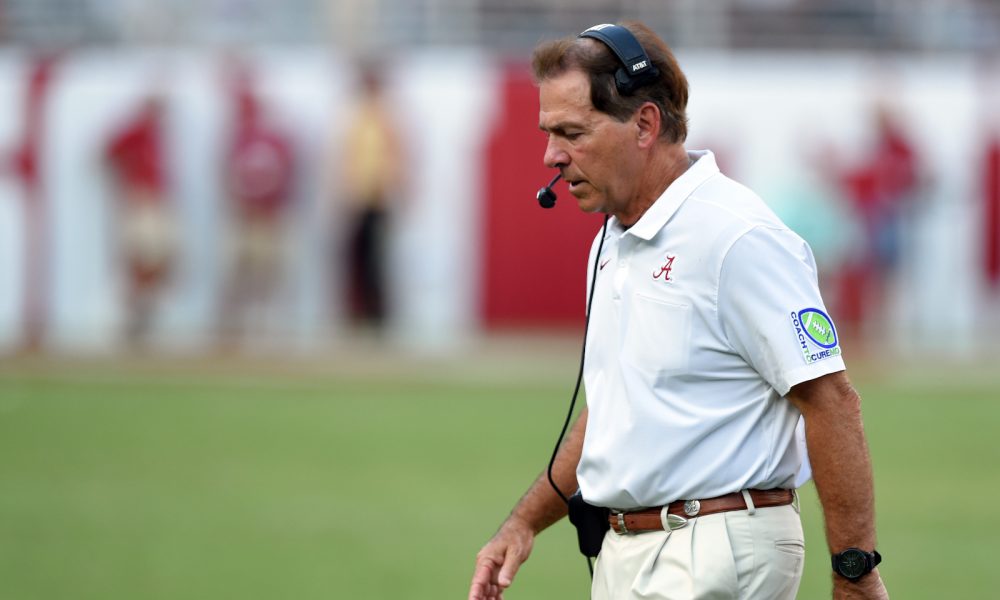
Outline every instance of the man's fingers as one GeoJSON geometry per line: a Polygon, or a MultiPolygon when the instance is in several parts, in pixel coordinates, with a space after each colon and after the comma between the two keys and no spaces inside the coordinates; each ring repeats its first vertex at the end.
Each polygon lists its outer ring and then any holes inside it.
{"type": "Polygon", "coordinates": [[[523,560],[519,552],[509,550],[502,566],[488,559],[480,561],[474,573],[469,595],[469,600],[502,600],[503,590],[510,586],[523,560]]]}
{"type": "Polygon", "coordinates": [[[502,600],[504,590],[511,585],[518,570],[531,552],[533,535],[529,528],[509,520],[487,545],[478,554],[469,594],[469,600],[502,600]]]}
{"type": "Polygon", "coordinates": [[[520,566],[524,560],[523,554],[514,547],[508,549],[504,562],[499,572],[497,579],[497,583],[503,588],[509,587],[512,583],[515,576],[520,566]]]}
{"type": "Polygon", "coordinates": [[[496,584],[494,580],[496,576],[496,564],[487,559],[480,561],[475,569],[470,589],[469,600],[488,600],[496,596],[491,587],[496,584]]]}

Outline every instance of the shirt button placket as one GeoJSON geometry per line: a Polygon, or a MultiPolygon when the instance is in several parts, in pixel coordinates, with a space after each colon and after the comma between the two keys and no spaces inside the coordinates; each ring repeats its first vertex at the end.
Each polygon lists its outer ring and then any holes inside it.
{"type": "Polygon", "coordinates": [[[614,277],[614,294],[613,296],[615,300],[620,300],[627,279],[629,268],[629,251],[626,239],[623,239],[618,246],[618,257],[617,266],[614,277]]]}

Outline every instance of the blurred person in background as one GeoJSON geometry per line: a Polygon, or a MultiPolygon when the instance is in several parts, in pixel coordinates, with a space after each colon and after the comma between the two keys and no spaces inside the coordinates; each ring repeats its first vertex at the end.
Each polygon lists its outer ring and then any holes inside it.
{"type": "Polygon", "coordinates": [[[292,201],[294,161],[292,143],[286,133],[266,122],[261,103],[253,87],[253,82],[246,66],[233,67],[230,83],[233,106],[233,131],[224,166],[224,182],[228,208],[233,226],[229,262],[220,316],[221,340],[224,348],[239,343],[246,334],[262,334],[275,317],[286,247],[285,222],[292,201]]]}
{"type": "Polygon", "coordinates": [[[981,256],[982,279],[988,300],[992,302],[1000,301],[1000,119],[994,109],[1000,97],[1000,54],[981,58],[976,64],[976,89],[979,99],[978,124],[982,137],[980,141],[980,169],[978,186],[981,208],[979,213],[982,220],[981,233],[982,237],[981,256]]]}
{"type": "Polygon", "coordinates": [[[982,306],[975,321],[980,331],[1000,331],[1000,118],[995,109],[1000,96],[1000,54],[981,56],[975,63],[975,92],[977,99],[976,121],[977,145],[973,188],[976,198],[973,219],[978,247],[976,254],[982,306]]]}
{"type": "Polygon", "coordinates": [[[544,165],[558,169],[583,212],[604,212],[609,218],[593,243],[588,276],[592,293],[583,375],[588,403],[552,461],[551,478],[542,473],[477,557],[469,600],[500,599],[531,551],[536,535],[568,513],[566,497],[579,489],[588,505],[573,502],[575,522],[590,521],[600,537],[592,588],[593,599],[795,598],[803,569],[804,542],[795,494],[806,460],[795,430],[804,418],[805,441],[825,519],[835,598],[888,598],[877,569],[872,470],[860,412],[860,399],[847,377],[836,334],[819,292],[811,249],[749,190],[720,173],[711,151],[686,151],[688,82],[665,43],[645,25],[629,21],[626,31],[605,25],[536,48],[532,61],[540,99],[539,126],[548,136],[544,165]]]}
{"type": "Polygon", "coordinates": [[[108,141],[105,148],[105,158],[114,176],[119,199],[120,242],[127,278],[127,311],[126,338],[130,345],[142,344],[149,334],[156,305],[170,275],[176,255],[176,227],[173,214],[174,206],[167,186],[163,129],[164,101],[159,95],[153,94],[144,100],[140,108],[108,141]]]}
{"type": "Polygon", "coordinates": [[[375,64],[363,64],[360,69],[361,83],[349,121],[349,127],[344,143],[343,193],[347,203],[348,237],[346,254],[347,260],[349,316],[355,325],[380,330],[386,317],[385,266],[388,249],[387,233],[393,205],[401,187],[403,172],[403,156],[402,145],[385,98],[384,82],[375,64]]]}
{"type": "Polygon", "coordinates": [[[45,106],[62,56],[57,53],[39,55],[33,59],[26,80],[21,139],[9,158],[8,166],[22,186],[25,206],[24,215],[26,232],[24,301],[23,305],[24,339],[22,350],[29,353],[38,351],[42,345],[46,327],[49,259],[49,242],[46,222],[48,215],[40,164],[46,132],[45,106]]]}
{"type": "Polygon", "coordinates": [[[853,211],[860,224],[862,235],[861,252],[845,266],[840,307],[846,322],[864,334],[880,319],[887,300],[887,290],[899,268],[905,226],[922,190],[918,159],[915,149],[897,116],[889,105],[879,102],[873,109],[874,140],[870,148],[862,154],[860,163],[846,168],[842,176],[843,188],[853,211]],[[870,314],[871,309],[876,311],[874,319],[870,314]]]}
{"type": "Polygon", "coordinates": [[[989,292],[995,296],[1000,290],[1000,131],[991,131],[984,150],[982,183],[983,247],[983,266],[984,278],[989,292]]]}

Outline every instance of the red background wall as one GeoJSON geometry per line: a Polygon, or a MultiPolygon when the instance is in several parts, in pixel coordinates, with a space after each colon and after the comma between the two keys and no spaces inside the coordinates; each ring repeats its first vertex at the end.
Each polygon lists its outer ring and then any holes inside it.
{"type": "Polygon", "coordinates": [[[488,328],[552,326],[582,326],[585,308],[586,261],[591,242],[604,221],[602,215],[581,213],[562,181],[555,186],[559,201],[553,209],[541,209],[534,198],[537,190],[555,176],[555,171],[544,167],[542,161],[547,138],[538,128],[538,93],[526,64],[519,63],[505,66],[501,109],[487,149],[487,189],[483,228],[484,236],[481,306],[482,321],[488,328]]]}

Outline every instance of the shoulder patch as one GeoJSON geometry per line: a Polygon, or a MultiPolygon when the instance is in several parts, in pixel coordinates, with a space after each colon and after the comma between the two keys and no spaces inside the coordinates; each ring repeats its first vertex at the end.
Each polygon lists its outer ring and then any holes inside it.
{"type": "Polygon", "coordinates": [[[835,327],[830,317],[820,309],[814,308],[806,308],[799,311],[790,313],[793,328],[806,363],[810,364],[817,361],[840,355],[841,351],[835,327]]]}

